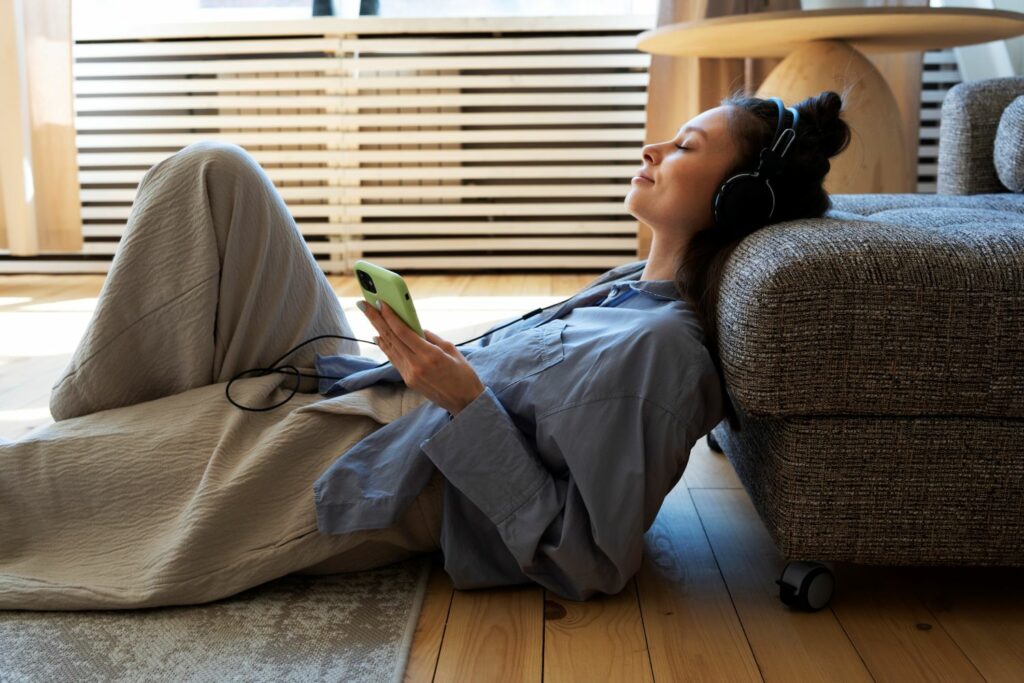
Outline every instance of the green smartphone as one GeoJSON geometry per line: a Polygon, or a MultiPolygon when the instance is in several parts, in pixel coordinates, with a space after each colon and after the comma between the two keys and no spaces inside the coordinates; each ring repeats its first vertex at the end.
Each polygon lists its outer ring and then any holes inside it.
{"type": "Polygon", "coordinates": [[[399,274],[365,260],[358,260],[353,267],[365,300],[380,311],[380,301],[384,302],[415,332],[422,338],[424,334],[406,283],[399,274]]]}

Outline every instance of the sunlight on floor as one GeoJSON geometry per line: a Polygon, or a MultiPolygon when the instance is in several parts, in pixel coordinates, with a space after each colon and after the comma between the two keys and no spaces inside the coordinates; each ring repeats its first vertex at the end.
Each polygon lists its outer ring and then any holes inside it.
{"type": "Polygon", "coordinates": [[[12,423],[35,422],[49,420],[51,416],[47,406],[6,410],[0,410],[0,426],[3,423],[12,423]]]}
{"type": "Polygon", "coordinates": [[[47,356],[59,354],[71,354],[83,335],[91,316],[91,310],[80,312],[54,312],[32,311],[25,307],[20,310],[0,310],[0,329],[6,330],[0,337],[0,357],[26,357],[47,356]]]}
{"type": "MultiPolygon", "coordinates": [[[[87,298],[72,299],[41,303],[20,307],[20,310],[35,312],[80,312],[85,311],[89,312],[93,311],[98,301],[98,297],[85,297],[87,298]]],[[[3,305],[2,299],[0,305],[3,305]]]]}
{"type": "MultiPolygon", "coordinates": [[[[15,439],[35,428],[52,422],[48,406],[50,389],[84,335],[98,300],[97,296],[53,300],[52,295],[39,297],[7,296],[0,299],[0,367],[5,368],[0,393],[7,393],[0,407],[0,437],[15,439]]],[[[560,302],[567,296],[426,296],[414,300],[423,327],[456,344],[472,339],[496,324],[509,322],[530,311],[560,302]]],[[[362,296],[343,296],[339,301],[357,339],[366,340],[359,344],[359,353],[382,362],[386,356],[371,342],[377,331],[354,305],[362,296]]]]}

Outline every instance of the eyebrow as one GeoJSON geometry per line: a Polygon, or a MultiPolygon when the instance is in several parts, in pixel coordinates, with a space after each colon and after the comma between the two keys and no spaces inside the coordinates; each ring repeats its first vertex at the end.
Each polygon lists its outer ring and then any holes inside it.
{"type": "Polygon", "coordinates": [[[695,126],[686,126],[679,131],[683,133],[690,131],[694,131],[702,134],[707,139],[707,132],[702,128],[695,126]]]}

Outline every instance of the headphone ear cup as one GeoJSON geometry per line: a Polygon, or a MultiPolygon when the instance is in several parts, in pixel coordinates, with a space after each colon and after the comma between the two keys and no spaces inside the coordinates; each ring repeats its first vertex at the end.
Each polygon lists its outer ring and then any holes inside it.
{"type": "Polygon", "coordinates": [[[721,227],[728,228],[746,225],[757,227],[767,222],[772,209],[772,194],[764,178],[748,173],[732,176],[720,186],[713,199],[713,211],[716,224],[721,227]]]}

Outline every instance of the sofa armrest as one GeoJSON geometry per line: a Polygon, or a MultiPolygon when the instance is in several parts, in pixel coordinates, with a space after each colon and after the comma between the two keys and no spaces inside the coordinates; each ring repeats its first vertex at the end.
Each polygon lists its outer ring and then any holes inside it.
{"type": "Polygon", "coordinates": [[[914,207],[880,212],[865,220],[818,218],[772,224],[744,239],[728,259],[722,276],[717,330],[724,377],[735,404],[748,414],[767,416],[852,415],[965,415],[1024,418],[1024,263],[1024,222],[1020,214],[979,208],[951,210],[914,207]]]}
{"type": "Polygon", "coordinates": [[[1006,106],[1016,97],[1024,94],[1024,75],[960,83],[951,88],[944,98],[941,110],[938,157],[937,194],[954,194],[958,195],[1005,192],[1009,190],[998,179],[994,164],[994,140],[1000,118],[1006,106]]]}

